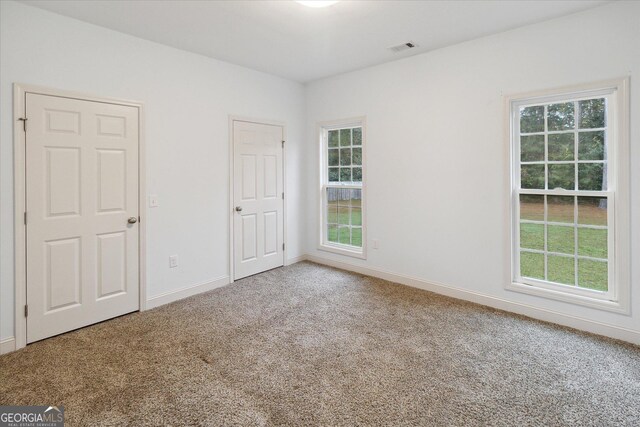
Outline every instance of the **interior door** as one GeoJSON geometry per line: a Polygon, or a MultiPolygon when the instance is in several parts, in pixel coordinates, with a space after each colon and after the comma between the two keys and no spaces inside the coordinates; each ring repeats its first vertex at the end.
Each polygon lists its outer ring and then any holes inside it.
{"type": "Polygon", "coordinates": [[[32,342],[137,310],[139,305],[138,252],[139,241],[138,228],[138,108],[134,107],[76,99],[28,93],[26,97],[27,129],[26,133],[27,287],[27,342],[32,342]]]}
{"type": "Polygon", "coordinates": [[[233,209],[234,263],[234,278],[238,279],[284,265],[284,221],[283,217],[284,205],[283,180],[283,128],[279,126],[241,121],[233,121],[234,168],[233,209]]]}

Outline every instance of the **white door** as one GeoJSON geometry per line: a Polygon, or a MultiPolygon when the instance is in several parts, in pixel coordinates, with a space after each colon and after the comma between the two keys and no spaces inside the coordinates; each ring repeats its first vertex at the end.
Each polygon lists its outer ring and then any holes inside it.
{"type": "Polygon", "coordinates": [[[284,265],[284,221],[283,216],[284,204],[283,181],[283,128],[279,126],[239,121],[233,121],[234,169],[233,211],[234,249],[234,278],[238,279],[284,265]]]}
{"type": "Polygon", "coordinates": [[[27,283],[27,342],[32,342],[137,310],[139,306],[138,253],[138,107],[27,93],[26,100],[27,130],[26,135],[27,283]]]}

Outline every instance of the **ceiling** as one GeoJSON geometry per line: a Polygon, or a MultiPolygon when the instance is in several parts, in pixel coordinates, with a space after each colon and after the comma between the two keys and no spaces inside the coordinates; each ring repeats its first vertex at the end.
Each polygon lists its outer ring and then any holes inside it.
{"type": "Polygon", "coordinates": [[[343,1],[326,8],[309,8],[291,0],[271,1],[192,1],[180,0],[115,1],[25,0],[24,3],[134,36],[302,82],[309,81],[390,61],[518,27],[554,18],[598,6],[608,1],[343,1]],[[399,53],[392,52],[388,48],[408,41],[415,43],[419,47],[399,53]]]}

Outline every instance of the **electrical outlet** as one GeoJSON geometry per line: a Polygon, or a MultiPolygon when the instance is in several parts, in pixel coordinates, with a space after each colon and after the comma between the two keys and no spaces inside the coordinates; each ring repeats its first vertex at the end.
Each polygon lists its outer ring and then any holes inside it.
{"type": "Polygon", "coordinates": [[[149,207],[153,208],[154,207],[158,207],[159,205],[158,196],[156,195],[150,195],[149,198],[149,207]]]}
{"type": "Polygon", "coordinates": [[[379,240],[377,239],[373,239],[372,242],[373,249],[379,249],[379,240]]]}
{"type": "Polygon", "coordinates": [[[170,268],[174,268],[178,266],[178,257],[177,255],[173,255],[169,257],[169,266],[170,268]]]}

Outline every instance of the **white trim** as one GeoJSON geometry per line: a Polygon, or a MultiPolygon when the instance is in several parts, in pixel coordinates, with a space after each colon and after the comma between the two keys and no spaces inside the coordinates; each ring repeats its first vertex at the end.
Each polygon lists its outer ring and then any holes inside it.
{"type": "Polygon", "coordinates": [[[581,92],[589,92],[584,97],[576,96],[575,99],[579,100],[589,98],[607,93],[612,89],[616,89],[625,85],[628,89],[629,77],[622,77],[620,78],[610,79],[596,82],[573,85],[550,89],[525,92],[515,94],[507,96],[507,100],[526,100],[531,102],[528,104],[523,104],[523,106],[534,105],[538,105],[541,99],[550,99],[550,103],[562,100],[569,94],[577,94],[581,92]]]}
{"type": "Polygon", "coordinates": [[[317,249],[323,251],[365,260],[367,259],[367,222],[366,218],[367,208],[366,184],[367,180],[367,158],[366,154],[367,150],[367,120],[366,116],[359,116],[343,119],[318,122],[316,126],[316,136],[319,137],[319,156],[320,170],[318,175],[319,181],[318,189],[319,193],[317,200],[317,211],[319,215],[318,231],[317,238],[318,238],[317,249]],[[324,191],[326,186],[329,186],[327,174],[328,164],[327,158],[328,142],[328,138],[325,134],[327,131],[341,129],[351,127],[361,127],[362,131],[362,142],[361,146],[362,154],[362,185],[346,185],[334,184],[330,186],[334,187],[355,188],[361,190],[362,239],[362,246],[360,250],[355,247],[338,244],[330,244],[325,242],[326,230],[325,213],[326,211],[324,191]]]}
{"type": "Polygon", "coordinates": [[[14,327],[15,349],[26,347],[27,331],[27,322],[22,309],[26,302],[26,229],[23,219],[26,203],[26,180],[25,175],[26,167],[25,146],[26,134],[21,128],[18,118],[23,117],[25,111],[26,97],[25,90],[22,85],[14,84],[13,114],[14,142],[14,259],[14,327]]]}
{"type": "MultiPolygon", "coordinates": [[[[583,294],[564,292],[561,287],[565,285],[556,285],[557,289],[542,282],[537,286],[524,283],[513,282],[506,286],[507,290],[523,293],[536,296],[549,298],[569,303],[578,304],[583,306],[595,308],[621,314],[628,314],[628,310],[616,302],[589,296],[586,292],[583,294]],[[548,288],[543,286],[549,286],[548,288]]],[[[538,282],[533,280],[530,282],[538,282]]]]}
{"type": "Polygon", "coordinates": [[[137,108],[139,121],[138,126],[139,133],[138,150],[138,186],[140,226],[139,231],[139,311],[146,310],[146,212],[146,170],[144,121],[144,106],[142,102],[104,97],[72,91],[61,90],[19,83],[14,83],[13,114],[14,142],[14,266],[15,270],[14,289],[15,296],[14,315],[15,349],[26,347],[27,333],[27,322],[23,308],[27,299],[25,234],[26,228],[23,219],[26,204],[25,199],[26,194],[25,173],[26,169],[25,146],[26,134],[17,120],[24,116],[26,104],[26,94],[30,93],[82,100],[129,106],[137,108]]]}
{"type": "Polygon", "coordinates": [[[234,115],[229,115],[229,193],[228,198],[229,232],[228,238],[229,256],[229,279],[230,283],[234,283],[234,222],[235,214],[233,201],[234,199],[234,150],[233,127],[234,121],[238,121],[282,127],[282,137],[285,142],[282,149],[283,187],[284,196],[283,205],[283,241],[284,245],[283,256],[283,265],[287,265],[287,203],[288,197],[286,179],[286,160],[287,144],[286,124],[281,121],[265,119],[258,119],[244,116],[234,115]]]}
{"type": "Polygon", "coordinates": [[[210,291],[230,284],[229,276],[222,276],[222,277],[205,282],[196,284],[178,289],[165,292],[156,296],[150,297],[147,301],[147,309],[151,309],[195,295],[210,291]]]}
{"type": "MultiPolygon", "coordinates": [[[[339,244],[326,244],[320,243],[317,249],[321,251],[347,256],[360,259],[366,260],[366,255],[364,252],[364,247],[362,251],[358,251],[352,248],[352,246],[339,244]]],[[[363,246],[364,244],[364,226],[363,228],[363,246]]],[[[323,228],[327,224],[322,224],[323,228]]],[[[322,240],[323,236],[320,237],[322,240]]]]}
{"type": "Polygon", "coordinates": [[[15,340],[14,337],[11,337],[0,340],[0,355],[5,354],[12,352],[16,350],[15,340]]]}
{"type": "Polygon", "coordinates": [[[233,210],[234,192],[234,135],[233,124],[236,117],[231,115],[230,114],[228,127],[229,147],[228,160],[229,158],[229,182],[228,205],[228,224],[229,230],[228,237],[229,259],[228,274],[230,283],[234,283],[234,214],[233,210]]]}
{"type": "Polygon", "coordinates": [[[139,166],[138,170],[139,196],[139,271],[139,310],[143,311],[147,310],[147,238],[147,219],[149,218],[148,211],[149,207],[148,202],[146,163],[145,122],[145,110],[143,104],[139,103],[139,121],[138,125],[139,133],[139,166]]]}
{"type": "Polygon", "coordinates": [[[629,77],[534,92],[505,96],[505,136],[509,152],[509,164],[508,195],[510,215],[510,232],[506,236],[506,246],[509,252],[510,266],[509,277],[504,288],[510,290],[628,315],[631,311],[630,290],[631,283],[629,197],[630,188],[629,169],[629,77]],[[594,294],[590,297],[578,289],[565,289],[547,282],[543,285],[537,281],[519,278],[519,204],[515,201],[517,192],[525,194],[552,194],[572,196],[591,195],[608,198],[610,207],[609,211],[608,226],[611,234],[608,250],[610,266],[609,271],[609,291],[604,295],[594,294]],[[565,100],[570,97],[573,101],[596,97],[606,97],[609,102],[615,102],[613,118],[607,117],[607,131],[612,137],[613,144],[609,144],[609,156],[607,160],[613,167],[613,173],[609,170],[608,182],[611,190],[599,192],[556,190],[519,190],[519,168],[520,161],[516,111],[514,107],[518,107],[565,100]]]}
{"type": "Polygon", "coordinates": [[[617,80],[616,109],[616,121],[612,126],[617,136],[618,144],[614,147],[616,160],[615,189],[616,193],[615,198],[616,207],[615,212],[615,235],[616,247],[615,272],[616,276],[614,280],[618,285],[617,291],[618,299],[627,314],[631,314],[631,227],[630,214],[631,210],[630,197],[631,189],[630,170],[630,94],[629,89],[630,77],[617,80]]]}

